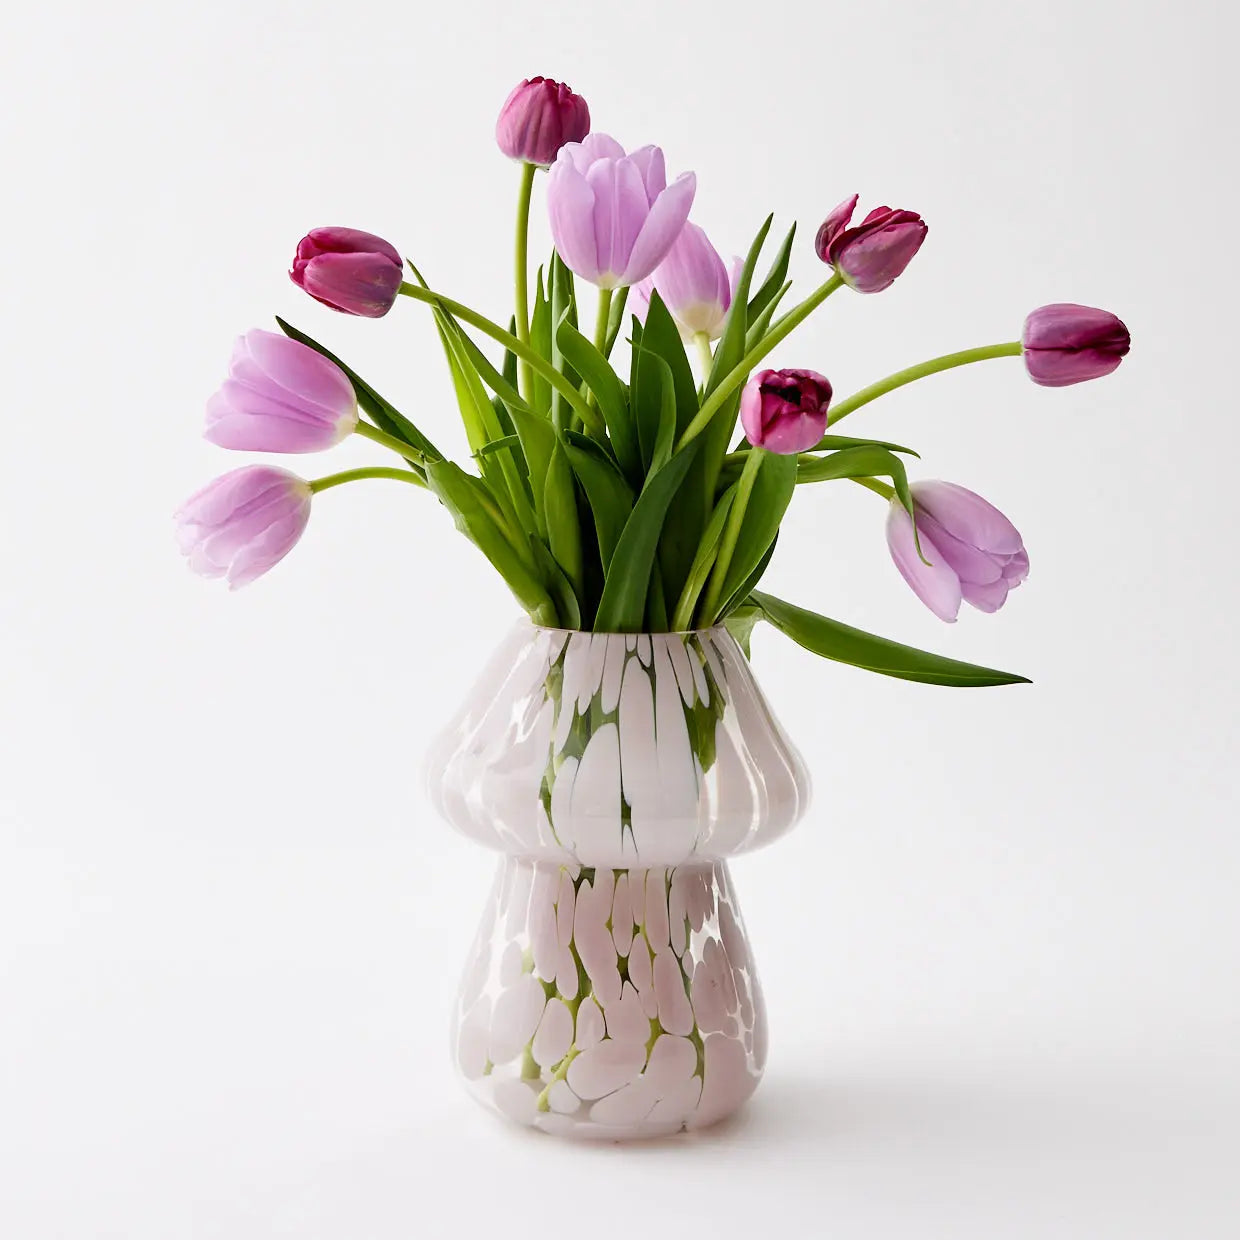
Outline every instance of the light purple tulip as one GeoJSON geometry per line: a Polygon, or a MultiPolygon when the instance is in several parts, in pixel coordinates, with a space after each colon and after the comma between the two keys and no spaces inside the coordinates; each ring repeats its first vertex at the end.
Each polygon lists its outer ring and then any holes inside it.
{"type": "Polygon", "coordinates": [[[581,142],[563,146],[549,174],[547,195],[552,236],[560,257],[574,273],[603,289],[630,286],[649,276],[667,255],[685,225],[695,195],[696,179],[693,173],[684,173],[668,187],[663,152],[656,146],[645,146],[628,155],[614,138],[596,132],[581,142]]]}
{"type": "Polygon", "coordinates": [[[292,280],[318,301],[338,311],[362,317],[377,318],[386,315],[394,304],[403,276],[403,261],[398,251],[384,239],[364,231],[340,227],[320,227],[312,230],[300,241],[289,273],[292,280]]]}
{"type": "Polygon", "coordinates": [[[175,516],[179,546],[193,571],[207,578],[226,577],[232,590],[249,583],[277,564],[297,543],[309,519],[312,493],[309,483],[289,472],[272,466],[249,465],[223,475],[189,498],[175,516]]]}
{"type": "Polygon", "coordinates": [[[501,109],[496,128],[496,140],[502,152],[511,159],[543,166],[550,165],[565,142],[581,142],[590,132],[590,115],[586,101],[566,85],[539,76],[521,82],[511,93],[501,109]]]}
{"type": "Polygon", "coordinates": [[[691,223],[686,223],[667,255],[651,275],[640,281],[633,288],[632,308],[644,322],[651,292],[656,289],[687,340],[704,333],[712,341],[722,335],[740,266],[734,263],[731,273],[701,228],[691,223]]]}
{"type": "Polygon", "coordinates": [[[1020,534],[1005,516],[980,496],[958,485],[942,481],[920,481],[910,487],[917,516],[917,531],[926,563],[919,558],[914,541],[913,521],[898,501],[892,500],[886,528],[890,554],[903,577],[926,606],[941,620],[955,622],[962,600],[984,612],[993,613],[1003,605],[1009,592],[1028,576],[1029,559],[1020,534]]]}
{"type": "Polygon", "coordinates": [[[1028,314],[1022,334],[1023,356],[1029,376],[1039,385],[1055,387],[1069,385],[1107,375],[1116,369],[1130,348],[1130,334],[1124,323],[1112,313],[1104,310],[1068,303],[1058,303],[1041,307],[1028,314]]]}
{"type": "Polygon", "coordinates": [[[205,438],[219,446],[233,450],[298,453],[318,451],[332,447],[354,431],[359,417],[354,387],[341,369],[312,348],[278,333],[255,328],[237,339],[229,366],[229,377],[207,402],[205,438]]]}
{"type": "Polygon", "coordinates": [[[832,388],[828,380],[816,372],[798,369],[759,371],[750,379],[742,394],[740,405],[740,422],[750,444],[780,454],[793,454],[810,450],[826,432],[832,388]]]}
{"type": "Polygon", "coordinates": [[[848,227],[859,196],[854,195],[834,209],[820,228],[816,238],[816,252],[821,260],[832,265],[843,280],[859,293],[874,293],[886,290],[905,269],[924,241],[928,228],[917,212],[883,207],[874,208],[858,226],[848,227]]]}

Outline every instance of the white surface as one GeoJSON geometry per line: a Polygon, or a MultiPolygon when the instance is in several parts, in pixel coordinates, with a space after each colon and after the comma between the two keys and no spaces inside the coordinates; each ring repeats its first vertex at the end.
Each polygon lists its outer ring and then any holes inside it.
{"type": "MultiPolygon", "coordinates": [[[[572,1231],[607,1240],[706,1215],[712,1236],[833,1234],[879,1240],[1231,1238],[1239,1228],[1240,1099],[1235,752],[1234,264],[1229,216],[1236,81],[1222,8],[1204,3],[872,3],[864,6],[601,4],[119,3],[27,15],[3,45],[8,134],[5,463],[0,491],[0,1234],[19,1240],[343,1239],[572,1231]],[[768,208],[803,222],[794,273],[805,283],[820,273],[808,245],[819,218],[846,194],[920,209],[932,223],[928,245],[896,288],[872,299],[839,295],[777,357],[827,372],[842,393],[922,356],[1015,335],[1027,308],[1063,298],[1115,308],[1134,330],[1134,354],[1110,380],[1042,392],[1004,362],[933,379],[857,414],[848,427],[921,447],[925,473],[974,486],[1012,515],[1031,547],[1032,575],[1001,614],[942,627],[907,592],[882,547],[882,506],[856,488],[823,487],[798,496],[770,587],[865,628],[1035,677],[1034,688],[958,693],[881,680],[818,662],[767,632],[755,641],[760,678],[817,776],[818,807],[793,835],[733,871],[767,992],[773,1035],[768,1076],[735,1124],[680,1146],[580,1150],[504,1129],[466,1100],[447,1061],[448,1008],[493,862],[433,820],[413,775],[430,735],[513,614],[502,587],[421,494],[378,484],[325,495],[303,546],[271,577],[235,597],[189,576],[173,555],[168,513],[199,482],[237,462],[198,439],[202,403],[222,374],[233,335],[279,311],[329,342],[446,443],[461,446],[430,322],[412,305],[376,325],[312,306],[282,274],[298,236],[316,223],[348,223],[390,236],[453,293],[502,313],[515,174],[490,146],[494,111],[516,78],[537,71],[565,77],[588,96],[597,124],[699,172],[698,220],[725,249],[741,249],[768,208]]],[[[354,444],[333,461],[374,459],[354,444]]]]}

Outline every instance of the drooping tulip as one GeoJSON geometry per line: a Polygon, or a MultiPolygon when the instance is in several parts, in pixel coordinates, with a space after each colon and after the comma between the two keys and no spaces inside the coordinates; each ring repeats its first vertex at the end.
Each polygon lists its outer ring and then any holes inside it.
{"type": "Polygon", "coordinates": [[[691,223],[686,223],[668,253],[653,273],[634,285],[631,306],[643,320],[651,292],[656,289],[686,339],[703,334],[713,341],[722,335],[739,269],[736,264],[731,273],[701,228],[691,223]]]}
{"type": "Polygon", "coordinates": [[[740,405],[740,422],[750,444],[781,454],[793,454],[810,450],[823,436],[827,428],[828,408],[832,395],[832,386],[825,377],[813,371],[800,369],[771,370],[766,369],[751,377],[742,394],[740,405]]]}
{"type": "Polygon", "coordinates": [[[399,253],[388,241],[367,232],[343,227],[320,227],[312,230],[300,241],[289,273],[292,280],[318,301],[340,312],[368,318],[384,317],[394,305],[403,276],[403,262],[399,253]]]}
{"type": "Polygon", "coordinates": [[[540,76],[522,81],[510,94],[501,109],[496,126],[496,140],[502,152],[511,159],[542,166],[550,165],[561,148],[568,142],[581,142],[590,132],[590,116],[587,101],[564,84],[540,76]]]}
{"type": "Polygon", "coordinates": [[[943,621],[955,622],[962,600],[984,612],[993,613],[1003,605],[1011,589],[1017,588],[1029,573],[1029,559],[1019,532],[998,509],[968,489],[945,481],[920,481],[911,486],[921,550],[928,565],[917,553],[912,519],[900,503],[893,499],[888,515],[887,538],[891,555],[902,576],[925,605],[943,621]]]}
{"type": "Polygon", "coordinates": [[[1027,316],[1022,335],[1023,356],[1028,373],[1036,384],[1054,387],[1065,386],[1104,376],[1115,370],[1130,348],[1130,334],[1124,323],[1110,311],[1068,303],[1057,303],[1038,308],[1027,316]]]}
{"type": "Polygon", "coordinates": [[[249,583],[276,565],[297,543],[309,519],[312,493],[309,483],[284,469],[264,465],[249,465],[220,476],[189,498],[175,516],[179,546],[193,571],[207,578],[225,577],[233,590],[249,583]]]}
{"type": "Polygon", "coordinates": [[[359,419],[355,390],[341,368],[305,344],[277,333],[255,328],[237,339],[229,366],[229,377],[207,402],[205,438],[218,445],[232,450],[298,453],[318,451],[334,446],[353,431],[359,419]]]}
{"type": "Polygon", "coordinates": [[[816,252],[821,260],[835,267],[838,274],[853,289],[862,293],[876,293],[888,288],[905,269],[924,241],[928,228],[919,215],[912,211],[882,207],[875,208],[856,227],[848,227],[859,197],[855,194],[834,209],[821,226],[816,238],[816,252]]]}
{"type": "Polygon", "coordinates": [[[561,149],[549,173],[547,196],[552,236],[561,258],[574,273],[603,289],[630,286],[650,275],[667,255],[685,225],[697,186],[694,173],[684,173],[668,186],[663,152],[657,146],[646,146],[627,155],[615,138],[596,132],[580,143],[569,143],[561,149]]]}

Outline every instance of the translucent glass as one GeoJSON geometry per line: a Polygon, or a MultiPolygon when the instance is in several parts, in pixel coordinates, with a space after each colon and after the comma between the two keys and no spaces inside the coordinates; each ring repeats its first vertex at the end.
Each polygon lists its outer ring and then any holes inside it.
{"type": "Polygon", "coordinates": [[[621,1138],[661,1134],[711,1123],[734,1110],[755,1088],[765,1059],[765,1017],[761,994],[724,858],[769,842],[790,828],[806,809],[810,785],[803,763],[773,717],[739,646],[724,628],[684,634],[595,634],[538,629],[522,623],[502,645],[428,758],[428,784],[440,812],[461,832],[505,854],[459,994],[454,1033],[458,1064],[476,1097],[510,1118],[565,1135],[621,1138]]]}

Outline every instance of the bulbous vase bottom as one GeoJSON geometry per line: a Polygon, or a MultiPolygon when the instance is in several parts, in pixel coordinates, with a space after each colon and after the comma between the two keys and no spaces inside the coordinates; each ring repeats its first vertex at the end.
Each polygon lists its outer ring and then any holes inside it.
{"type": "Polygon", "coordinates": [[[461,984],[452,1034],[457,1063],[474,1098],[509,1120],[563,1137],[610,1140],[643,1139],[706,1127],[735,1112],[758,1086],[768,1049],[765,1008],[726,864],[719,862],[660,869],[594,868],[509,857],[503,859],[461,984]]]}

